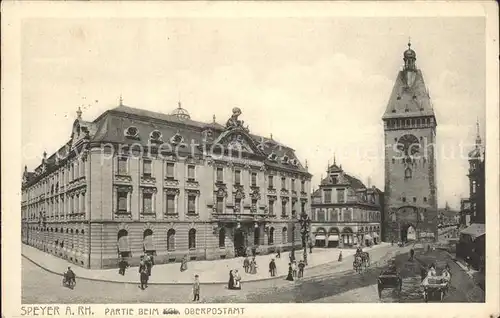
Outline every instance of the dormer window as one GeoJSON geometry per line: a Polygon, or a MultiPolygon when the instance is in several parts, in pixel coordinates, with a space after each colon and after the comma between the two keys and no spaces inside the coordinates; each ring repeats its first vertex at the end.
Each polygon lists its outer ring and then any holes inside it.
{"type": "Polygon", "coordinates": [[[289,157],[285,155],[286,156],[283,156],[281,160],[283,162],[281,163],[288,164],[289,162],[289,157]]]}
{"type": "Polygon", "coordinates": [[[130,127],[128,127],[125,131],[125,136],[129,138],[138,138],[138,129],[136,127],[132,126],[130,127]]]}
{"type": "Polygon", "coordinates": [[[150,133],[150,140],[156,142],[161,142],[162,140],[162,133],[160,132],[161,131],[155,130],[150,133]]]}
{"type": "Polygon", "coordinates": [[[182,143],[184,140],[184,138],[178,133],[177,133],[170,139],[171,143],[176,144],[182,143]]]}
{"type": "Polygon", "coordinates": [[[277,159],[277,155],[275,153],[271,153],[268,157],[268,159],[272,161],[276,161],[277,159]]]}

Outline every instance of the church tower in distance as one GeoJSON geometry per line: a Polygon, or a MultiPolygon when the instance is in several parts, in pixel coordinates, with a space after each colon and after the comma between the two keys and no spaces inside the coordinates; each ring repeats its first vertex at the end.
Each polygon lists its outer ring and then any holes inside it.
{"type": "Polygon", "coordinates": [[[382,118],[384,125],[385,149],[385,205],[383,223],[384,241],[405,242],[412,239],[428,241],[435,241],[438,236],[438,230],[436,176],[436,128],[437,124],[428,90],[425,85],[422,73],[416,66],[416,54],[409,43],[408,48],[404,53],[404,67],[398,74],[385,112],[382,118]]]}

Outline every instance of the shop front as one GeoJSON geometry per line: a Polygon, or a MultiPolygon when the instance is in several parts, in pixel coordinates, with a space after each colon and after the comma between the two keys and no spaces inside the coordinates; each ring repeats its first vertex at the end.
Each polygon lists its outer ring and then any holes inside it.
{"type": "Polygon", "coordinates": [[[329,230],[328,237],[328,247],[335,248],[339,247],[339,230],[336,228],[332,228],[329,230]]]}
{"type": "Polygon", "coordinates": [[[342,230],[341,237],[342,243],[344,247],[352,247],[357,243],[353,231],[349,228],[347,227],[342,230]]]}
{"type": "Polygon", "coordinates": [[[326,245],[326,230],[322,228],[318,228],[315,235],[315,246],[318,247],[325,247],[326,245]]]}

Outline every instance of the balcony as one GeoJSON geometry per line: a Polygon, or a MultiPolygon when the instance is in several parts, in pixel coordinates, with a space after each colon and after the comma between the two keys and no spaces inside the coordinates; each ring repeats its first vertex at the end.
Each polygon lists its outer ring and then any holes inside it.
{"type": "Polygon", "coordinates": [[[185,183],[186,188],[198,188],[199,186],[199,182],[194,179],[190,178],[186,180],[186,185],[185,183]]]}
{"type": "Polygon", "coordinates": [[[288,195],[290,192],[288,189],[284,188],[283,187],[280,191],[280,195],[288,195]]]}
{"type": "Polygon", "coordinates": [[[179,185],[179,181],[175,179],[172,177],[166,177],[164,180],[164,186],[167,187],[175,187],[179,185]]]}

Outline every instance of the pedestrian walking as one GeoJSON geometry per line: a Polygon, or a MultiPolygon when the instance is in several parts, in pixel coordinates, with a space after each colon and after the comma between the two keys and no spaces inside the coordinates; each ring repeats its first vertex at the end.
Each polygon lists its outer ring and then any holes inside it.
{"type": "Polygon", "coordinates": [[[293,261],[291,267],[292,265],[292,275],[295,279],[297,276],[297,265],[295,261],[293,261]]]}
{"type": "Polygon", "coordinates": [[[229,274],[228,289],[232,290],[233,288],[234,290],[234,279],[233,270],[230,270],[229,274]]]}
{"type": "Polygon", "coordinates": [[[144,265],[146,264],[142,264],[142,266],[139,266],[140,280],[140,288],[143,290],[148,287],[147,282],[148,284],[148,278],[149,278],[146,266],[144,265]]]}
{"type": "Polygon", "coordinates": [[[253,257],[251,262],[250,265],[250,274],[257,274],[257,266],[256,262],[255,257],[253,257]]]}
{"type": "Polygon", "coordinates": [[[234,274],[234,289],[239,290],[241,290],[241,277],[237,269],[236,271],[235,269],[234,274]]]}
{"type": "Polygon", "coordinates": [[[184,255],[183,260],[182,258],[180,270],[182,272],[188,269],[187,265],[188,259],[187,260],[187,255],[184,255]]]}
{"type": "Polygon", "coordinates": [[[409,261],[413,261],[414,257],[414,254],[415,252],[412,248],[410,251],[410,256],[409,261]]]}
{"type": "Polygon", "coordinates": [[[120,273],[123,277],[125,274],[126,268],[129,266],[127,261],[126,261],[124,257],[121,257],[119,263],[119,275],[120,273]]]}
{"type": "Polygon", "coordinates": [[[250,266],[250,262],[247,256],[245,256],[245,258],[243,262],[243,266],[246,274],[247,272],[248,274],[250,266]]]}
{"type": "Polygon", "coordinates": [[[281,258],[281,248],[279,247],[278,246],[277,251],[276,258],[281,258]]]}
{"type": "Polygon", "coordinates": [[[286,280],[290,281],[294,281],[292,270],[292,265],[293,264],[289,263],[288,274],[286,278],[286,280]]]}
{"type": "Polygon", "coordinates": [[[193,285],[193,301],[199,301],[200,299],[200,288],[199,275],[195,275],[195,279],[193,285]]]}
{"type": "Polygon", "coordinates": [[[342,251],[340,251],[338,259],[339,262],[343,261],[342,260],[342,251]]]}
{"type": "Polygon", "coordinates": [[[304,273],[305,264],[303,260],[300,260],[298,266],[299,269],[298,274],[298,278],[302,278],[304,273]]]}
{"type": "Polygon", "coordinates": [[[312,254],[313,246],[312,242],[309,242],[309,247],[311,255],[312,254]]]}
{"type": "Polygon", "coordinates": [[[276,266],[275,261],[276,260],[272,259],[269,264],[269,269],[271,277],[274,277],[276,274],[276,266]]]}

